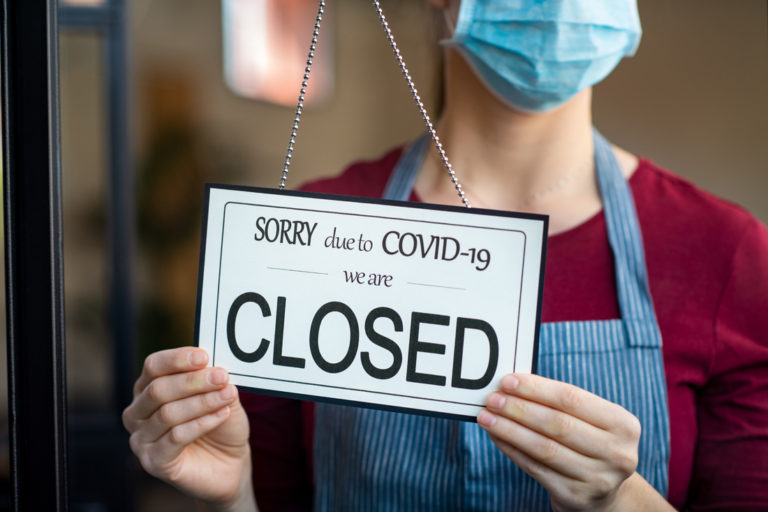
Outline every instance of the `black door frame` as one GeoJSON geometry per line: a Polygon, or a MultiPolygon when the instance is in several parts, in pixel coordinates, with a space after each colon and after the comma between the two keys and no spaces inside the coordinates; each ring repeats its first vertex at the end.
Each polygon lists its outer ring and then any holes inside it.
{"type": "MultiPolygon", "coordinates": [[[[133,251],[133,177],[129,154],[127,58],[125,0],[107,0],[100,6],[72,6],[53,0],[2,0],[1,25],[2,135],[6,292],[11,473],[11,498],[14,510],[68,510],[69,491],[67,447],[68,434],[76,448],[88,437],[97,440],[91,451],[108,448],[98,456],[102,462],[109,461],[114,471],[100,474],[106,480],[119,480],[126,485],[118,493],[91,482],[111,496],[89,496],[112,511],[133,509],[129,466],[125,461],[128,437],[119,425],[119,411],[129,403],[134,375],[135,337],[131,267],[133,251]],[[108,194],[110,335],[113,351],[112,410],[104,414],[106,420],[84,426],[76,420],[74,431],[68,432],[65,366],[62,223],[58,53],[59,23],[62,28],[98,32],[104,42],[106,106],[108,194]]],[[[82,464],[94,462],[87,457],[70,468],[76,478],[82,464]]]]}
{"type": "Polygon", "coordinates": [[[64,335],[61,180],[58,89],[58,29],[56,0],[36,1],[2,0],[2,115],[6,293],[12,500],[14,510],[67,510],[67,431],[64,335]]]}

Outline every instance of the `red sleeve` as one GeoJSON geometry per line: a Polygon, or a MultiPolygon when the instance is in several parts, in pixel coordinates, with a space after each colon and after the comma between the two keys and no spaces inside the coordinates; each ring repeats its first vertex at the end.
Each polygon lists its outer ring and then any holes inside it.
{"type": "Polygon", "coordinates": [[[302,402],[296,400],[245,393],[241,393],[241,400],[250,420],[250,443],[252,452],[253,474],[253,482],[257,503],[261,512],[287,512],[310,511],[312,507],[312,499],[311,458],[309,452],[308,431],[305,427],[306,407],[302,406],[302,402]]]}
{"type": "Polygon", "coordinates": [[[710,368],[710,380],[698,395],[699,436],[690,495],[691,511],[745,511],[768,510],[768,229],[754,219],[745,232],[733,257],[730,276],[722,292],[714,325],[716,348],[710,368]]]}

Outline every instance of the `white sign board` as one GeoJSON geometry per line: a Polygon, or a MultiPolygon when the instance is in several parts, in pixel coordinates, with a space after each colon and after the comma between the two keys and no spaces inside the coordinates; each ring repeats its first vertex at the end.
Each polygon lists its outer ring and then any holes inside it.
{"type": "Polygon", "coordinates": [[[200,265],[196,343],[211,354],[211,364],[228,369],[233,384],[259,392],[473,420],[504,374],[535,371],[547,226],[547,217],[494,211],[249,188],[209,185],[206,190],[206,207],[200,265]]]}

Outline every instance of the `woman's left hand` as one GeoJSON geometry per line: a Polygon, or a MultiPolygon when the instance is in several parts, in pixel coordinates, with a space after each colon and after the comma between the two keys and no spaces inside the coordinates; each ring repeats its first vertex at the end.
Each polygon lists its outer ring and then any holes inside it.
{"type": "Polygon", "coordinates": [[[485,429],[502,452],[549,491],[553,507],[557,511],[586,510],[610,510],[618,504],[623,484],[635,481],[634,475],[638,460],[638,450],[641,428],[639,420],[626,409],[575,386],[530,374],[506,375],[501,382],[501,389],[488,396],[485,409],[478,416],[478,424],[485,429]]]}

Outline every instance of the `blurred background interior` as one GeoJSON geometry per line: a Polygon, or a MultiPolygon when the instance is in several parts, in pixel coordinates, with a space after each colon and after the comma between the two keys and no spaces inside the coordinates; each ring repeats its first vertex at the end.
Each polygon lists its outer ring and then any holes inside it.
{"type": "MultiPolygon", "coordinates": [[[[316,0],[60,0],[60,93],[64,203],[65,293],[69,422],[70,495],[74,511],[139,510],[189,510],[193,504],[170,488],[142,474],[129,452],[119,418],[142,359],[151,351],[193,343],[203,185],[205,181],[272,187],[278,182],[316,8],[316,0]]],[[[768,219],[768,4],[763,0],[640,0],[644,36],[637,56],[624,62],[595,92],[595,123],[612,141],[637,154],[646,156],[708,190],[742,205],[765,223],[768,219]]],[[[351,160],[373,158],[419,134],[424,129],[368,0],[329,0],[289,181],[293,188],[314,177],[340,172],[351,160]]],[[[440,102],[440,38],[443,22],[420,0],[383,0],[383,6],[417,85],[434,114],[440,102]]],[[[5,360],[3,364],[0,447],[1,509],[8,507],[9,484],[5,360]]]]}

